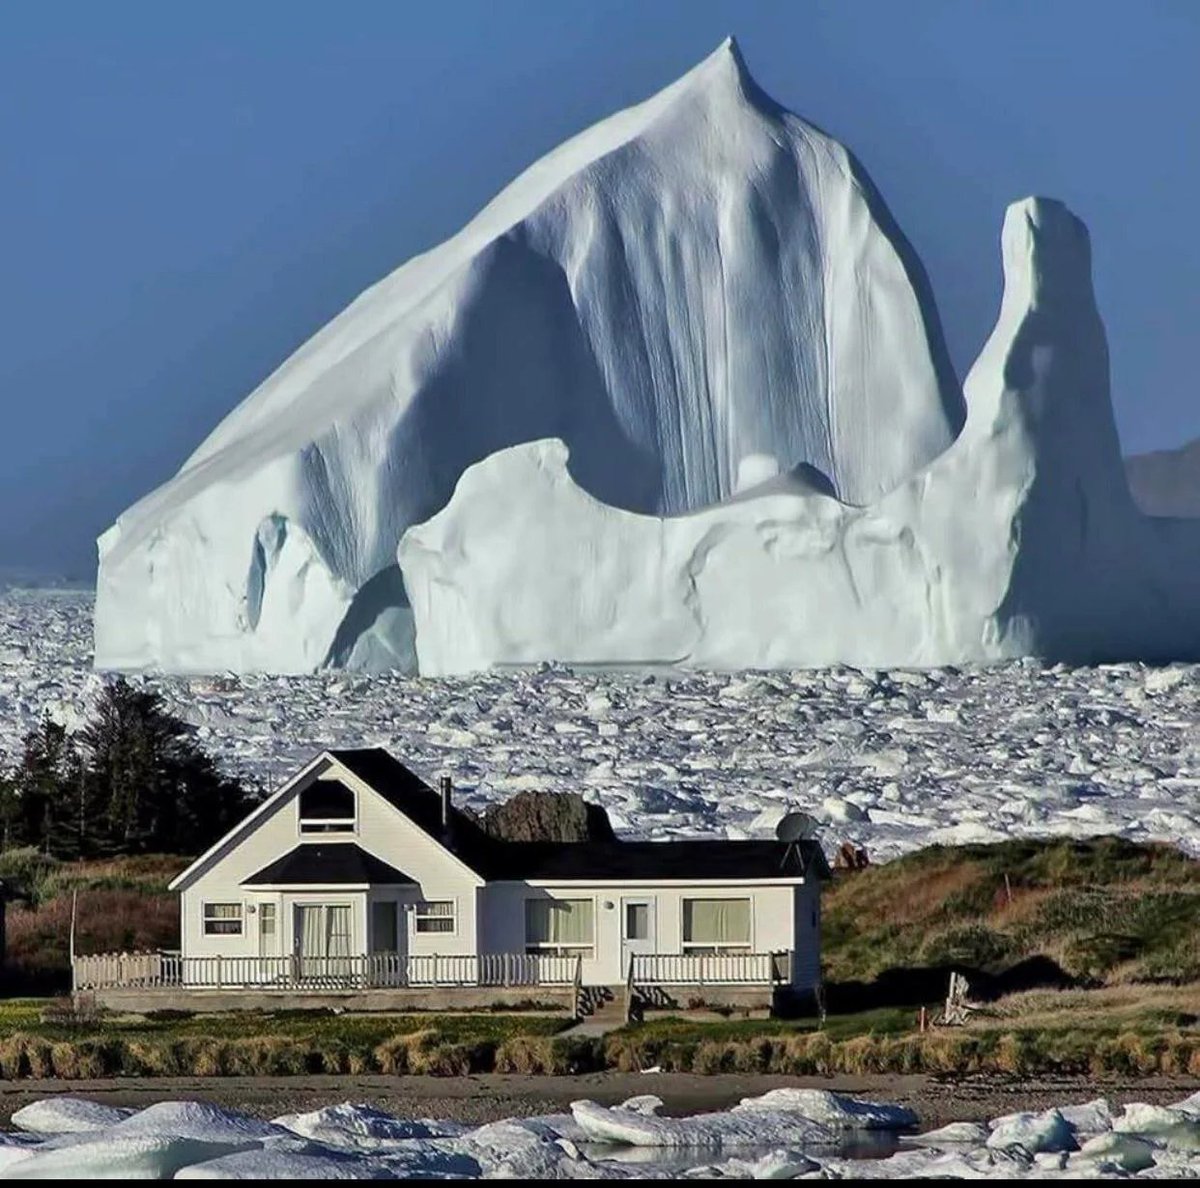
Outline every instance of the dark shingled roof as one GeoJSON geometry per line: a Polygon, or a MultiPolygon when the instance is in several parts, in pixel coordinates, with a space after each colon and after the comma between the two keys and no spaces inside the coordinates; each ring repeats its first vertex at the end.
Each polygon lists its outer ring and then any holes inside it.
{"type": "Polygon", "coordinates": [[[244,880],[241,885],[309,885],[410,884],[416,882],[411,877],[351,842],[309,842],[300,844],[288,853],[244,880]]]}
{"type": "Polygon", "coordinates": [[[443,837],[440,795],[383,748],[330,751],[333,756],[424,831],[435,838],[486,881],[530,879],[599,880],[609,879],[668,880],[758,879],[799,876],[829,878],[829,869],[819,844],[808,840],[790,846],[774,840],[678,840],[666,842],[627,841],[566,843],[506,842],[490,837],[471,817],[452,807],[451,837],[443,837]]]}
{"type": "Polygon", "coordinates": [[[582,880],[678,880],[757,879],[803,876],[827,877],[828,869],[819,846],[810,841],[790,846],[771,840],[677,840],[657,842],[633,841],[566,843],[498,843],[490,862],[489,879],[582,880]]]}

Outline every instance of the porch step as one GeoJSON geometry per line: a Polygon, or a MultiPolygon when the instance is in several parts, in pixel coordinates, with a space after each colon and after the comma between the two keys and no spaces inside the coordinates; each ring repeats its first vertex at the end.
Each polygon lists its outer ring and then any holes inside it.
{"type": "Polygon", "coordinates": [[[583,986],[580,990],[579,1015],[582,1020],[606,1024],[622,1025],[626,1020],[626,1006],[623,988],[616,988],[605,986],[583,986]]]}
{"type": "Polygon", "coordinates": [[[605,1003],[597,1009],[592,1011],[587,1017],[589,1021],[600,1023],[614,1023],[623,1024],[626,1020],[626,1007],[623,1001],[614,1000],[605,1003]]]}

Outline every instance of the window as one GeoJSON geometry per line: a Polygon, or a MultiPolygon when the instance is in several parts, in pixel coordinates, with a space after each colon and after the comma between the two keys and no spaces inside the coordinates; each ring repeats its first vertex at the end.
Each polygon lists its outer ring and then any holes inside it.
{"type": "Polygon", "coordinates": [[[581,954],[590,957],[594,952],[594,904],[592,900],[527,899],[525,903],[526,952],[543,953],[547,952],[563,955],[581,954]]]}
{"type": "Polygon", "coordinates": [[[241,935],[243,930],[242,903],[204,903],[202,907],[203,931],[204,935],[241,935]]]}
{"type": "Polygon", "coordinates": [[[749,899],[720,898],[716,899],[683,899],[683,947],[685,951],[714,953],[730,951],[750,951],[751,903],[749,899]]]}
{"type": "Polygon", "coordinates": [[[276,903],[260,903],[258,908],[259,914],[259,938],[260,956],[273,956],[277,951],[276,930],[277,916],[276,903]]]}
{"type": "Polygon", "coordinates": [[[625,904],[625,939],[630,940],[648,940],[650,936],[650,905],[646,903],[630,902],[625,904]]]}
{"type": "Polygon", "coordinates": [[[371,952],[394,953],[398,951],[398,928],[397,905],[395,901],[373,901],[371,907],[371,952]]]}
{"type": "Polygon", "coordinates": [[[454,933],[456,929],[455,901],[428,901],[415,904],[414,926],[416,933],[454,933]]]}
{"type": "Polygon", "coordinates": [[[299,798],[299,828],[301,833],[323,833],[354,832],[356,827],[356,804],[354,792],[339,782],[331,780],[317,780],[301,791],[299,798]]]}

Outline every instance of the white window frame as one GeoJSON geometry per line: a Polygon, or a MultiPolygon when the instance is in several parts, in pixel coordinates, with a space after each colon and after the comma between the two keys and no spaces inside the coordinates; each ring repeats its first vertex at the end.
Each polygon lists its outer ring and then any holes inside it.
{"type": "Polygon", "coordinates": [[[245,907],[241,901],[214,900],[210,901],[202,901],[201,908],[202,935],[206,937],[224,937],[243,936],[245,932],[245,907]],[[238,911],[237,917],[210,915],[210,909],[219,907],[236,907],[238,911]],[[236,928],[210,928],[211,924],[236,924],[236,928]]]}
{"type": "Polygon", "coordinates": [[[453,897],[423,899],[413,904],[413,909],[411,914],[413,934],[422,937],[454,936],[458,934],[458,901],[453,897]],[[451,910],[450,915],[434,915],[422,909],[435,904],[450,904],[451,910]],[[421,924],[426,921],[443,922],[447,920],[451,922],[451,928],[422,928],[421,924]]]}
{"type": "Polygon", "coordinates": [[[550,897],[530,896],[525,898],[522,910],[525,953],[551,956],[568,957],[579,955],[586,960],[594,960],[596,955],[597,915],[597,902],[595,897],[574,895],[560,897],[554,896],[550,897]],[[553,903],[574,902],[589,902],[592,906],[592,934],[590,943],[530,942],[528,935],[528,920],[527,909],[524,904],[541,901],[548,898],[553,903]]]}
{"type": "Polygon", "coordinates": [[[756,898],[754,894],[743,894],[723,896],[719,895],[692,894],[681,896],[679,902],[679,931],[681,952],[699,955],[710,954],[716,955],[728,953],[751,953],[755,951],[754,941],[755,927],[755,902],[756,898]],[[702,942],[686,940],[686,903],[694,901],[718,901],[716,900],[743,901],[748,902],[748,939],[744,942],[702,942]]]}

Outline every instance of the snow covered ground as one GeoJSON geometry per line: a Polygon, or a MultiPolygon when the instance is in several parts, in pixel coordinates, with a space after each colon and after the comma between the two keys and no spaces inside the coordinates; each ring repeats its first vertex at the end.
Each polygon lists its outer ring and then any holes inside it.
{"type": "Polygon", "coordinates": [[[0,1178],[152,1178],[249,1179],[526,1178],[531,1179],[782,1178],[1121,1178],[1142,1173],[1153,1179],[1200,1176],[1200,1094],[1169,1107],[1132,1104],[1116,1116],[1104,1100],[996,1119],[988,1126],[960,1122],[920,1136],[903,1136],[894,1154],[873,1160],[843,1155],[852,1136],[909,1129],[915,1120],[905,1109],[846,1098],[821,1090],[782,1090],[744,1100],[731,1110],[682,1118],[658,1117],[659,1099],[643,1096],[612,1108],[576,1101],[568,1114],[494,1122],[473,1128],[425,1119],[396,1119],[368,1106],[347,1104],[264,1122],[199,1102],[163,1102],[135,1112],[68,1098],[37,1101],[12,1116],[19,1132],[0,1135],[0,1178]]]}
{"type": "MultiPolygon", "coordinates": [[[[536,671],[437,679],[342,673],[284,677],[142,678],[163,692],[174,710],[197,726],[203,744],[231,769],[275,784],[324,746],[385,745],[427,779],[449,772],[466,804],[503,799],[524,788],[580,791],[605,806],[619,831],[645,837],[768,830],[785,807],[800,806],[822,820],[827,850],[851,839],[881,861],[933,842],[981,841],[1015,836],[1111,834],[1176,841],[1200,856],[1200,667],[1121,665],[1073,669],[1024,661],[991,668],[877,672],[846,669],[739,674],[536,671]]],[[[102,679],[91,670],[91,597],[83,593],[12,591],[0,593],[0,755],[15,760],[22,735],[47,711],[69,722],[79,722],[102,679]]]]}

